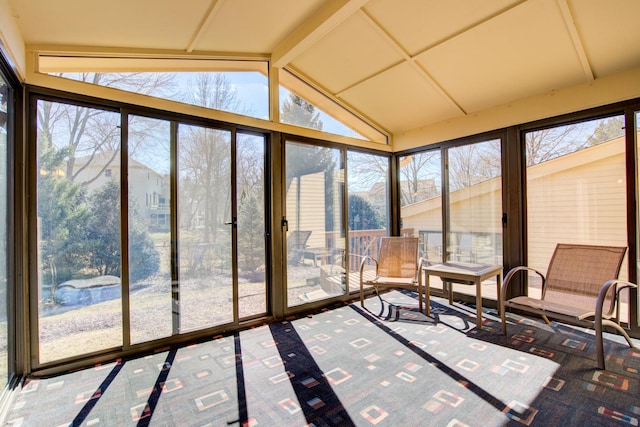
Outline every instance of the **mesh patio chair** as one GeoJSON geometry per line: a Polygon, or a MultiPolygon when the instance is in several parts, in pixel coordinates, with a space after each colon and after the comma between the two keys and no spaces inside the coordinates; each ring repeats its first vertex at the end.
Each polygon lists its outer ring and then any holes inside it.
{"type": "Polygon", "coordinates": [[[524,266],[516,267],[510,270],[505,277],[502,288],[500,305],[503,334],[507,336],[506,311],[507,307],[542,316],[546,323],[550,324],[549,317],[570,323],[582,325],[595,329],[598,367],[605,370],[604,350],[602,333],[605,326],[611,327],[624,336],[630,347],[634,346],[629,336],[620,324],[619,295],[623,289],[638,288],[635,284],[617,279],[626,250],[624,247],[566,244],[558,244],[550,261],[546,276],[535,269],[524,266]],[[507,291],[515,274],[524,271],[536,273],[542,280],[542,297],[539,299],[526,296],[520,296],[506,300],[507,291]]]}
{"type": "Polygon", "coordinates": [[[380,298],[379,288],[384,287],[414,289],[418,292],[420,312],[423,308],[423,295],[421,267],[418,262],[418,238],[410,237],[382,237],[380,241],[378,259],[366,256],[362,260],[360,266],[360,305],[364,307],[364,285],[372,285],[380,298]],[[374,278],[368,278],[366,267],[371,261],[375,266],[375,274],[374,278]]]}

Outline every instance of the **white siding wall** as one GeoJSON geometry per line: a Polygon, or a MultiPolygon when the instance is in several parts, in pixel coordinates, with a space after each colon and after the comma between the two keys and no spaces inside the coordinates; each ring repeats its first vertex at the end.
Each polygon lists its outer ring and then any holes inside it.
{"type": "Polygon", "coordinates": [[[286,198],[287,214],[287,218],[289,225],[289,230],[311,231],[312,232],[307,243],[308,247],[325,247],[325,180],[323,172],[306,175],[299,179],[293,179],[289,187],[286,198]],[[300,183],[300,195],[299,206],[297,201],[298,193],[298,183],[300,183]]]}

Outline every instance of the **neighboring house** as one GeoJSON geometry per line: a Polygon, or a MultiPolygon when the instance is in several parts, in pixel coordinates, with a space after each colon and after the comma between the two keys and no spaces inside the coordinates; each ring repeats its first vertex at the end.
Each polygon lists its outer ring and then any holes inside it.
{"type": "Polygon", "coordinates": [[[325,199],[327,195],[325,175],[323,171],[311,174],[304,175],[292,179],[288,189],[287,188],[286,202],[287,210],[286,214],[290,231],[296,230],[301,231],[311,231],[307,244],[308,247],[324,247],[326,243],[325,231],[326,229],[326,207],[325,199]]]}
{"type": "MultiPolygon", "coordinates": [[[[168,175],[160,174],[149,167],[129,157],[128,164],[129,196],[129,204],[136,204],[139,215],[143,215],[147,218],[150,231],[169,231],[169,184],[168,175]]],[[[84,182],[89,193],[101,187],[109,181],[120,182],[120,154],[113,151],[108,151],[96,155],[76,158],[74,165],[75,182],[84,182]]]]}
{"type": "MultiPolygon", "coordinates": [[[[406,200],[410,191],[410,183],[403,179],[400,183],[402,198],[403,196],[403,204],[408,204],[415,200],[422,200],[429,199],[438,195],[438,189],[434,179],[427,179],[419,180],[416,184],[416,191],[412,192],[410,200],[406,200]]],[[[384,212],[387,208],[389,196],[388,191],[388,183],[380,181],[373,184],[368,190],[355,192],[351,191],[350,194],[359,196],[366,200],[378,211],[384,212]]]]}
{"type": "Polygon", "coordinates": [[[363,192],[355,193],[368,202],[381,219],[385,220],[388,216],[388,202],[389,198],[388,187],[388,183],[386,181],[374,183],[369,190],[363,192]]]}

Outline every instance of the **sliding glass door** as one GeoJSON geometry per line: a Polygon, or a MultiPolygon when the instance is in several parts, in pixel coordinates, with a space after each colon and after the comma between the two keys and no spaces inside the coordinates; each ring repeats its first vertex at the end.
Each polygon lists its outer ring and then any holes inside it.
{"type": "Polygon", "coordinates": [[[238,292],[237,299],[240,320],[264,314],[268,311],[267,296],[268,292],[267,283],[266,241],[265,237],[267,221],[266,210],[266,187],[265,176],[266,143],[265,136],[245,133],[236,133],[236,191],[237,217],[237,258],[238,292]]]}
{"type": "Polygon", "coordinates": [[[178,168],[179,232],[178,247],[179,259],[180,331],[186,331],[233,322],[239,317],[245,318],[266,313],[267,309],[265,226],[265,136],[186,125],[180,125],[178,129],[178,168]]]}
{"type": "Polygon", "coordinates": [[[288,229],[286,234],[287,284],[287,305],[290,307],[343,294],[346,290],[344,263],[345,255],[344,194],[344,169],[342,153],[339,149],[287,141],[285,161],[286,167],[286,220],[288,229]]]}
{"type": "Polygon", "coordinates": [[[173,334],[172,317],[171,256],[171,204],[170,181],[171,125],[169,121],[133,115],[128,115],[128,216],[129,280],[130,340],[132,344],[168,337],[173,334]]]}
{"type": "MultiPolygon", "coordinates": [[[[448,245],[446,256],[447,261],[483,265],[502,265],[502,211],[501,144],[500,139],[496,139],[453,147],[447,150],[448,191],[447,195],[448,245]]],[[[482,293],[485,298],[497,300],[495,277],[486,282],[487,286],[483,286],[482,293]]],[[[472,286],[453,284],[455,292],[475,295],[476,289],[472,286]]]]}
{"type": "MultiPolygon", "coordinates": [[[[466,144],[453,144],[430,150],[399,157],[399,168],[401,212],[403,234],[412,234],[419,237],[421,257],[431,264],[446,262],[466,264],[503,265],[502,205],[501,139],[490,139],[466,144]]],[[[495,278],[487,281],[482,291],[484,298],[497,300],[495,278]]],[[[454,284],[454,292],[475,295],[475,287],[454,284]]],[[[432,286],[437,288],[443,285],[436,279],[432,286]]]]}
{"type": "Polygon", "coordinates": [[[178,131],[178,171],[179,229],[178,246],[179,258],[180,331],[187,331],[232,322],[234,317],[232,307],[234,278],[232,260],[233,251],[232,239],[231,148],[231,131],[180,124],[178,131]]]}
{"type": "Polygon", "coordinates": [[[10,109],[13,104],[13,90],[4,75],[0,72],[0,390],[6,385],[12,368],[9,363],[10,333],[10,326],[14,322],[10,322],[9,309],[9,243],[10,239],[9,216],[10,205],[9,200],[9,178],[8,171],[10,131],[9,121],[14,115],[10,109]]]}
{"type": "Polygon", "coordinates": [[[414,236],[419,237],[420,251],[419,256],[432,264],[442,263],[444,259],[442,178],[442,153],[439,149],[399,157],[400,200],[402,224],[403,230],[411,230],[414,236]]]}
{"type": "MultiPolygon", "coordinates": [[[[367,257],[378,258],[380,237],[389,236],[390,216],[389,202],[390,198],[390,161],[389,157],[377,154],[349,151],[347,155],[348,185],[348,255],[345,260],[348,264],[347,280],[350,292],[357,291],[359,287],[359,270],[363,260],[367,257]]],[[[371,261],[366,261],[363,268],[375,275],[375,264],[371,261]]]]}
{"type": "Polygon", "coordinates": [[[122,346],[121,258],[120,181],[120,115],[115,112],[43,100],[38,100],[37,105],[36,139],[37,143],[37,280],[32,281],[38,285],[32,292],[37,297],[37,345],[31,349],[36,363],[44,363],[122,346]]]}
{"type": "Polygon", "coordinates": [[[37,267],[31,282],[32,362],[34,367],[120,350],[190,332],[233,324],[268,314],[266,229],[266,138],[264,134],[188,124],[166,119],[34,97],[36,108],[31,117],[35,130],[33,137],[35,141],[33,180],[35,192],[37,267]]]}

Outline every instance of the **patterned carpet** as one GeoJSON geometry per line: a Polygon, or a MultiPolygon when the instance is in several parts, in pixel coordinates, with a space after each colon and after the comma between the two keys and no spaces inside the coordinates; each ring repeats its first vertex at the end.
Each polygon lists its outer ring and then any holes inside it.
{"type": "Polygon", "coordinates": [[[372,426],[594,426],[637,425],[640,417],[640,352],[629,348],[617,336],[606,336],[607,371],[596,370],[595,342],[591,331],[554,324],[550,328],[540,321],[510,315],[509,338],[501,336],[499,321],[493,310],[486,310],[483,331],[475,329],[475,308],[458,303],[451,307],[440,298],[432,298],[433,319],[418,312],[416,296],[394,291],[383,296],[384,304],[376,297],[368,298],[365,310],[357,303],[326,309],[312,315],[263,326],[181,348],[164,350],[150,356],[124,360],[52,378],[28,379],[17,392],[4,425],[17,426],[372,426]]]}

